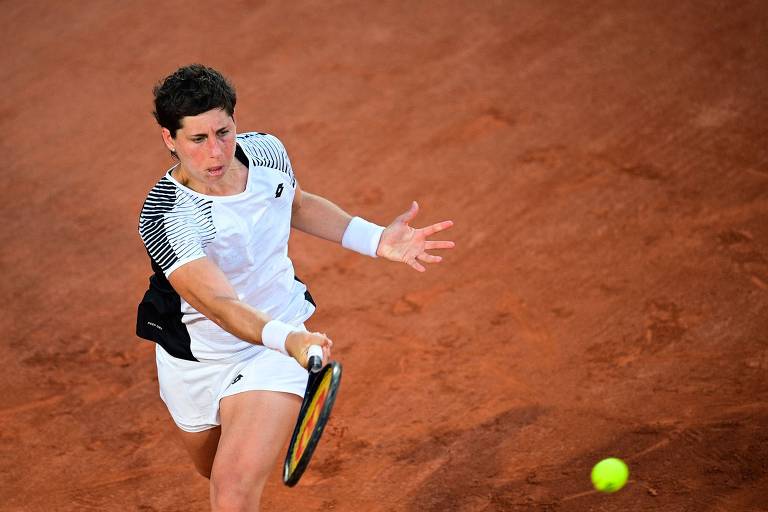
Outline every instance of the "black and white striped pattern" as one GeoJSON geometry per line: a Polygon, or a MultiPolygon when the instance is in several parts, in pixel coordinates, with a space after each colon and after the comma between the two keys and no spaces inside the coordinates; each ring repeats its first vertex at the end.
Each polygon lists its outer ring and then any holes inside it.
{"type": "Polygon", "coordinates": [[[295,179],[291,164],[284,146],[278,138],[272,135],[256,132],[252,132],[238,135],[237,142],[252,161],[253,165],[277,169],[287,175],[291,181],[291,185],[295,187],[295,179]]]}
{"type": "Polygon", "coordinates": [[[139,232],[151,259],[165,272],[172,268],[177,262],[184,260],[188,261],[204,255],[203,249],[214,239],[216,232],[211,215],[212,201],[200,198],[181,190],[165,176],[149,192],[140,215],[139,232]]]}

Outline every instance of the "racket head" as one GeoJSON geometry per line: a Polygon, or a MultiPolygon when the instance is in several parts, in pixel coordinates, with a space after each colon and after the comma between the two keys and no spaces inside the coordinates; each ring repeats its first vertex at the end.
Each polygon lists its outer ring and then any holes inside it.
{"type": "Polygon", "coordinates": [[[335,361],[328,364],[317,373],[309,375],[310,380],[294,431],[289,444],[284,464],[283,479],[284,484],[291,487],[297,483],[306,469],[323,432],[324,427],[330,416],[341,380],[342,370],[341,364],[335,361]]]}

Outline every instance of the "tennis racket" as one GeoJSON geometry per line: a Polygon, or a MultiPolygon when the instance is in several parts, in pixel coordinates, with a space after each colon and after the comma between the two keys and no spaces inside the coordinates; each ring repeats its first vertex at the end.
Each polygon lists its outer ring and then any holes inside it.
{"type": "Polygon", "coordinates": [[[321,436],[326,423],[329,419],[340,383],[342,372],[342,367],[340,363],[333,361],[322,368],[322,349],[316,345],[312,345],[309,350],[309,378],[303,401],[288,449],[284,464],[283,480],[284,484],[290,487],[296,485],[307,467],[321,436]]]}

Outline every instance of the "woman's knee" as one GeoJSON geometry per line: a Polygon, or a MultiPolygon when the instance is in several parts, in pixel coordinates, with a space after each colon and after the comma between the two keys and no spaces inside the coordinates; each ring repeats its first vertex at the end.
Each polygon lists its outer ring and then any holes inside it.
{"type": "Polygon", "coordinates": [[[256,510],[261,498],[262,491],[266,483],[268,473],[261,475],[249,475],[249,478],[243,478],[243,475],[232,472],[215,472],[211,477],[210,495],[213,512],[235,512],[256,510]]]}

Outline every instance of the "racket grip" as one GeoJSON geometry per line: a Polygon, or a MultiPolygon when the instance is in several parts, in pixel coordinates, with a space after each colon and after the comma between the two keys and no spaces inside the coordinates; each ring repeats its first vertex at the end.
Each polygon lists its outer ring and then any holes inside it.
{"type": "Polygon", "coordinates": [[[321,346],[317,345],[310,345],[308,352],[308,367],[309,371],[313,373],[317,373],[321,369],[322,365],[323,352],[321,346]]]}

